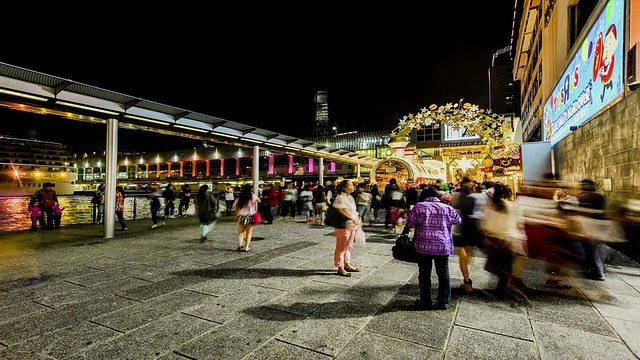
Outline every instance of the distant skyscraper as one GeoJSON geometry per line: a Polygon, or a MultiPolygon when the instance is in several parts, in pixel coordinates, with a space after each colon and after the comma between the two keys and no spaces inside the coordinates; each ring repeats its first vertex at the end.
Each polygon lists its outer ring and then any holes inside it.
{"type": "Polygon", "coordinates": [[[513,59],[510,53],[511,45],[499,50],[493,55],[491,68],[489,70],[489,107],[493,112],[498,114],[513,113],[518,117],[520,116],[520,82],[513,79],[513,59]]]}
{"type": "Polygon", "coordinates": [[[317,91],[315,98],[316,109],[315,120],[315,136],[325,136],[329,134],[329,124],[328,126],[329,119],[328,102],[328,98],[327,91],[317,91]]]}

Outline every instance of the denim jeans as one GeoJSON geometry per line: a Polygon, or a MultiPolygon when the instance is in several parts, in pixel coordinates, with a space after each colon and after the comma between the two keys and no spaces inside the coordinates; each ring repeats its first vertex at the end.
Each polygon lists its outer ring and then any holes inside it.
{"type": "Polygon", "coordinates": [[[101,223],[103,222],[103,218],[105,205],[104,203],[100,203],[99,205],[98,203],[98,212],[97,216],[96,223],[101,223]]]}
{"type": "Polygon", "coordinates": [[[420,293],[420,300],[426,303],[431,303],[431,282],[432,260],[435,264],[435,268],[438,279],[438,288],[437,303],[443,305],[448,305],[451,301],[451,284],[449,268],[449,256],[443,256],[422,254],[418,254],[419,279],[420,293]]]}
{"type": "Polygon", "coordinates": [[[120,225],[122,229],[128,228],[127,227],[127,225],[125,219],[124,220],[123,210],[119,210],[121,211],[115,211],[115,213],[118,219],[120,225]]]}
{"type": "Polygon", "coordinates": [[[357,211],[360,216],[361,220],[364,222],[366,215],[369,209],[369,206],[367,205],[357,205],[357,211]]]}

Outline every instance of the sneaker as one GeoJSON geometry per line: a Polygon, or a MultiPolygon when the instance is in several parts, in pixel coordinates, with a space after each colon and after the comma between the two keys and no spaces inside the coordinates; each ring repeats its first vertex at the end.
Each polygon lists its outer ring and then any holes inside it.
{"type": "Polygon", "coordinates": [[[127,231],[128,229],[126,226],[123,230],[122,228],[123,231],[127,231]]]}
{"type": "Polygon", "coordinates": [[[154,224],[149,228],[152,228],[153,229],[158,227],[158,224],[154,224]]]}
{"type": "Polygon", "coordinates": [[[166,221],[164,221],[160,223],[160,226],[166,226],[166,221]]]}

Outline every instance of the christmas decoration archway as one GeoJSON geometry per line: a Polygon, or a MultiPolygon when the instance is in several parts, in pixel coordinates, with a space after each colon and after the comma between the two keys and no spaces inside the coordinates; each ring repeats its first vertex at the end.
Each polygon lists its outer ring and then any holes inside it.
{"type": "Polygon", "coordinates": [[[436,129],[443,124],[458,130],[464,128],[469,136],[476,135],[480,137],[483,143],[490,147],[491,151],[499,157],[510,157],[519,145],[513,142],[513,134],[512,123],[502,115],[493,113],[489,110],[480,109],[477,105],[466,103],[462,99],[457,103],[449,103],[440,106],[433,104],[426,108],[422,108],[418,114],[409,114],[401,118],[398,125],[391,133],[391,137],[407,135],[414,129],[420,129],[432,125],[436,129]]]}

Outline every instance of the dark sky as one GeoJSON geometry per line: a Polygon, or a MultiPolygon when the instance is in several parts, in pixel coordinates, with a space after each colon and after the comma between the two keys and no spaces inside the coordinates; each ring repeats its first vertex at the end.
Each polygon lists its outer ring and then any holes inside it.
{"type": "MultiPolygon", "coordinates": [[[[52,35],[26,41],[5,41],[0,56],[2,62],[145,99],[300,137],[310,137],[315,115],[314,94],[319,90],[328,90],[330,122],[335,123],[341,131],[392,130],[401,117],[433,103],[456,102],[460,99],[488,108],[488,86],[487,73],[493,52],[510,45],[514,0],[495,1],[429,2],[430,9],[374,10],[364,9],[341,12],[316,14],[313,9],[292,9],[294,15],[261,16],[259,9],[250,14],[230,16],[215,15],[207,21],[183,18],[178,22],[167,22],[168,18],[128,27],[125,22],[83,28],[58,26],[52,35]]],[[[12,121],[0,133],[18,133],[34,127],[42,138],[46,132],[66,142],[71,132],[84,131],[83,141],[72,136],[74,143],[104,141],[104,131],[93,124],[87,129],[76,122],[57,120],[58,136],[45,128],[51,123],[39,117],[34,119],[12,121]]],[[[139,143],[139,133],[119,137],[121,145],[139,143]]],[[[16,118],[19,114],[1,111],[0,116],[16,118]]]]}

